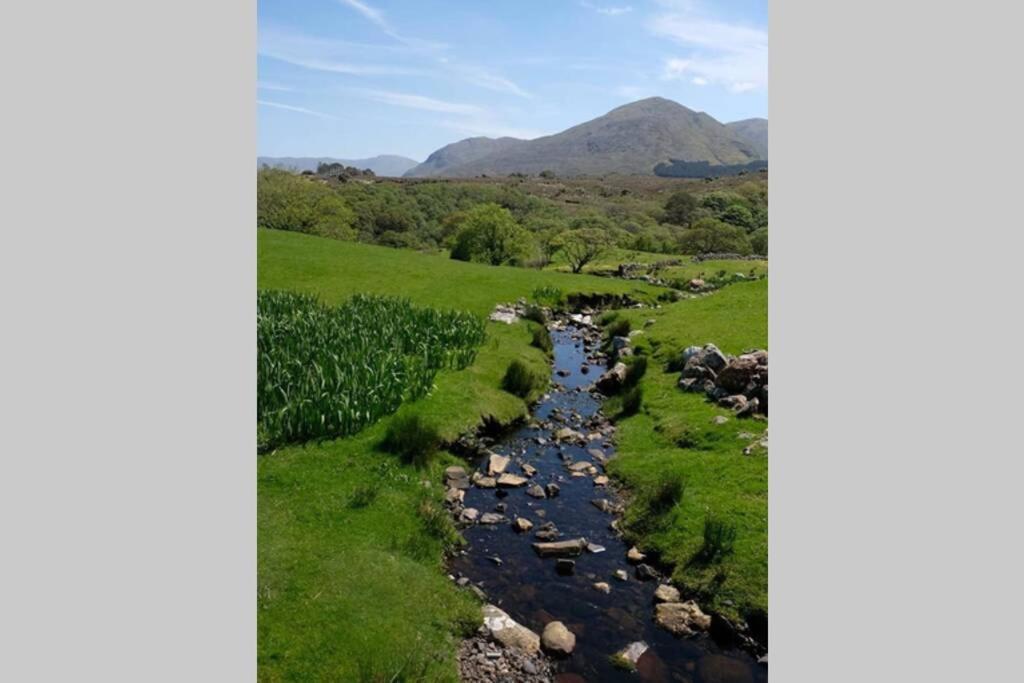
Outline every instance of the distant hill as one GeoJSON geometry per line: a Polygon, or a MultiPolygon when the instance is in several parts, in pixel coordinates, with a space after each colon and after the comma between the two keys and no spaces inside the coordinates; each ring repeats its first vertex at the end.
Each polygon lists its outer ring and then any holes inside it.
{"type": "Polygon", "coordinates": [[[764,159],[768,159],[768,120],[761,118],[751,118],[726,124],[738,137],[752,145],[759,155],[764,159]]]}
{"type": "Polygon", "coordinates": [[[265,164],[272,167],[292,169],[303,171],[309,170],[315,171],[320,163],[337,163],[362,169],[369,169],[379,176],[400,177],[412,168],[417,166],[419,162],[406,157],[395,155],[381,155],[364,159],[341,159],[325,157],[320,158],[310,157],[257,157],[257,166],[261,167],[265,164]]]}
{"type": "Polygon", "coordinates": [[[405,174],[411,177],[445,176],[450,177],[470,177],[480,175],[505,175],[516,172],[534,174],[549,170],[561,176],[598,175],[611,173],[653,175],[656,165],[674,160],[686,162],[706,162],[712,166],[739,165],[762,159],[754,145],[738,136],[735,131],[703,112],[697,112],[670,100],[654,97],[619,107],[602,116],[553,135],[530,140],[511,138],[472,138],[449,145],[431,154],[427,161],[405,174]]]}

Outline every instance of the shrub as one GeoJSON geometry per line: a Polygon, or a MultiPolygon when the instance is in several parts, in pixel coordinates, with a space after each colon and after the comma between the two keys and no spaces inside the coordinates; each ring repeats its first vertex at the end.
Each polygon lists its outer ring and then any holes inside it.
{"type": "Polygon", "coordinates": [[[294,231],[341,239],[354,239],[356,234],[353,228],[355,214],[349,206],[335,191],[316,181],[278,169],[265,168],[257,173],[257,225],[263,228],[294,231]]]}
{"type": "Polygon", "coordinates": [[[627,371],[624,384],[625,387],[633,387],[637,385],[639,381],[646,373],[648,361],[647,357],[643,355],[632,356],[631,362],[627,366],[627,371]]]}
{"type": "Polygon", "coordinates": [[[441,439],[436,427],[427,423],[417,414],[406,413],[395,416],[389,425],[381,445],[384,450],[401,456],[403,461],[420,467],[428,464],[432,456],[440,444],[441,439]]]}
{"type": "Polygon", "coordinates": [[[749,238],[754,253],[766,256],[768,252],[768,228],[762,228],[752,232],[749,238]]]}
{"type": "Polygon", "coordinates": [[[451,252],[451,258],[458,260],[480,262],[492,265],[499,265],[517,262],[526,258],[532,245],[532,236],[517,224],[511,213],[506,209],[494,203],[486,203],[477,206],[466,212],[462,221],[451,252]]]}
{"type": "Polygon", "coordinates": [[[703,544],[698,553],[698,557],[701,561],[709,563],[720,560],[733,552],[737,533],[735,527],[709,514],[705,519],[703,534],[703,544]]]}
{"type": "Polygon", "coordinates": [[[746,255],[752,252],[751,242],[743,229],[712,218],[705,218],[699,220],[690,228],[681,232],[678,239],[678,246],[681,252],[688,254],[719,253],[736,253],[746,255]]]}
{"type": "Polygon", "coordinates": [[[696,198],[688,192],[682,191],[676,191],[668,200],[665,205],[663,222],[681,226],[686,226],[690,224],[698,205],[696,198]]]}
{"type": "Polygon", "coordinates": [[[523,313],[523,318],[533,321],[543,326],[547,324],[547,315],[542,307],[534,305],[526,305],[524,315],[523,313]]]}
{"type": "Polygon", "coordinates": [[[544,327],[537,327],[533,329],[531,345],[541,350],[550,355],[553,351],[553,345],[548,330],[544,327]]]}
{"type": "Polygon", "coordinates": [[[633,386],[625,391],[622,395],[621,404],[622,402],[621,415],[626,416],[635,415],[640,409],[642,402],[642,388],[639,386],[633,386]]]}
{"type": "Polygon", "coordinates": [[[502,388],[510,393],[525,399],[530,395],[532,391],[540,386],[542,381],[537,374],[530,370],[529,366],[517,359],[510,363],[504,376],[502,382],[502,388]]]}
{"type": "Polygon", "coordinates": [[[612,321],[606,328],[606,334],[609,339],[619,336],[628,336],[631,330],[631,324],[629,320],[625,318],[620,318],[612,321]]]}
{"type": "Polygon", "coordinates": [[[377,484],[360,484],[355,488],[348,501],[348,507],[355,509],[363,508],[372,504],[379,494],[379,488],[377,484]]]}

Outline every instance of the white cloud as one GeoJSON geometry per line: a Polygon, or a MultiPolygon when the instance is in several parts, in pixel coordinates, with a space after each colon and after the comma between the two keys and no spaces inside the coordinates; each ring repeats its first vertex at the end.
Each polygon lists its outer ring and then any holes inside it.
{"type": "Polygon", "coordinates": [[[431,49],[446,49],[447,45],[405,36],[393,28],[382,11],[361,0],[337,0],[342,4],[354,10],[381,29],[387,36],[407,45],[431,49]]]}
{"type": "Polygon", "coordinates": [[[292,88],[284,85],[273,82],[260,80],[257,84],[258,89],[265,90],[287,92],[292,91],[292,88]]]}
{"type": "Polygon", "coordinates": [[[382,103],[404,107],[439,112],[472,115],[481,114],[484,110],[475,105],[445,101],[419,95],[397,92],[374,90],[354,90],[353,92],[372,100],[382,103]]]}
{"type": "Polygon", "coordinates": [[[648,26],[651,32],[692,49],[687,59],[675,58],[665,60],[662,79],[672,80],[687,77],[696,85],[717,84],[735,93],[765,89],[767,85],[768,36],[764,29],[725,22],[707,18],[695,12],[691,6],[677,6],[672,12],[655,17],[648,26]]]}
{"type": "Polygon", "coordinates": [[[511,94],[525,98],[532,98],[531,94],[512,81],[498,74],[492,72],[482,67],[471,65],[460,65],[452,64],[450,60],[443,61],[451,72],[466,82],[489,90],[511,94]]]}
{"type": "Polygon", "coordinates": [[[338,120],[335,116],[321,112],[304,108],[271,101],[257,99],[257,103],[261,105],[284,110],[301,113],[331,120],[338,120]]]}
{"type": "Polygon", "coordinates": [[[628,13],[633,11],[633,7],[628,5],[624,6],[601,6],[593,4],[585,0],[580,0],[580,5],[585,8],[589,9],[606,16],[616,16],[628,13]]]}

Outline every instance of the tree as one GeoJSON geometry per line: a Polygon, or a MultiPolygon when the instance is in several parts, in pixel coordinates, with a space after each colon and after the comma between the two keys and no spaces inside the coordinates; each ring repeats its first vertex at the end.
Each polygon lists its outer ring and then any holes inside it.
{"type": "Polygon", "coordinates": [[[670,196],[665,206],[663,222],[681,226],[688,226],[694,218],[694,212],[698,207],[698,203],[695,197],[686,191],[678,191],[670,196]]]}
{"type": "Polygon", "coordinates": [[[767,255],[768,251],[768,228],[762,228],[753,232],[749,238],[752,246],[753,252],[760,255],[767,255]]]}
{"type": "Polygon", "coordinates": [[[353,226],[355,214],[346,202],[333,190],[317,181],[281,170],[267,168],[259,171],[257,175],[257,225],[264,228],[294,231],[341,239],[354,239],[355,233],[353,226]]]}
{"type": "Polygon", "coordinates": [[[747,230],[751,230],[756,226],[752,212],[747,207],[740,204],[731,204],[723,210],[720,217],[722,221],[747,230]]]}
{"type": "Polygon", "coordinates": [[[560,237],[561,251],[565,256],[574,273],[579,273],[583,267],[594,260],[603,253],[608,246],[608,234],[602,230],[593,228],[580,228],[565,232],[560,237]]]}
{"type": "Polygon", "coordinates": [[[532,243],[532,237],[517,224],[509,211],[494,203],[485,203],[474,207],[464,213],[451,253],[451,258],[459,260],[479,262],[497,265],[516,262],[524,258],[529,251],[532,243]]]}
{"type": "Polygon", "coordinates": [[[728,253],[749,254],[753,251],[751,243],[744,230],[712,218],[705,218],[696,222],[692,227],[681,232],[679,238],[679,248],[681,252],[687,254],[728,253]]]}

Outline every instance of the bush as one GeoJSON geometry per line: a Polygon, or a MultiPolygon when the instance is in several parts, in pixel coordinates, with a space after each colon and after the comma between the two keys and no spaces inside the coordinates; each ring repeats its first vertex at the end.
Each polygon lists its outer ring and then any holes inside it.
{"type": "Polygon", "coordinates": [[[413,464],[419,467],[428,464],[432,456],[440,444],[441,439],[436,427],[425,422],[419,415],[406,413],[395,416],[389,425],[381,445],[384,450],[399,455],[407,463],[413,464]]]}
{"type": "Polygon", "coordinates": [[[741,228],[710,218],[705,218],[698,221],[690,228],[681,232],[678,241],[678,247],[682,253],[691,254],[716,253],[735,253],[744,255],[752,253],[751,243],[745,231],[741,228]]]}
{"type": "Polygon", "coordinates": [[[547,324],[547,315],[542,307],[534,305],[526,305],[523,318],[537,323],[543,326],[547,324]]]}
{"type": "Polygon", "coordinates": [[[757,254],[767,256],[768,250],[768,228],[762,228],[752,232],[749,238],[754,253],[757,254]]]}
{"type": "Polygon", "coordinates": [[[634,415],[639,412],[642,402],[642,387],[638,386],[633,386],[625,391],[622,395],[622,399],[621,416],[627,416],[634,415]]]}
{"type": "Polygon", "coordinates": [[[646,372],[648,361],[647,357],[642,355],[632,356],[631,362],[627,366],[627,371],[624,383],[624,387],[633,387],[637,385],[646,372]]]}
{"type": "Polygon", "coordinates": [[[694,217],[694,213],[698,206],[698,203],[695,197],[689,193],[684,191],[676,191],[668,200],[665,205],[663,222],[680,226],[686,226],[690,224],[694,217]]]}
{"type": "Polygon", "coordinates": [[[533,328],[531,345],[543,351],[549,355],[553,352],[553,345],[548,330],[544,327],[533,328]]]}
{"type": "Polygon", "coordinates": [[[353,225],[355,221],[355,214],[349,206],[336,192],[317,181],[281,170],[266,168],[257,173],[257,226],[270,229],[293,231],[346,240],[354,239],[356,235],[353,225]]]}
{"type": "Polygon", "coordinates": [[[564,302],[564,294],[560,288],[545,285],[534,289],[532,295],[534,300],[539,303],[554,307],[558,306],[564,302]]]}
{"type": "Polygon", "coordinates": [[[479,262],[495,265],[509,264],[523,260],[528,256],[532,245],[532,236],[518,225],[510,212],[506,209],[494,203],[485,203],[477,206],[466,212],[462,221],[451,252],[451,258],[459,260],[479,262]]]}
{"type": "Polygon", "coordinates": [[[372,504],[379,494],[379,488],[377,484],[360,484],[354,490],[348,500],[348,507],[355,509],[364,508],[372,504]]]}
{"type": "Polygon", "coordinates": [[[512,361],[509,365],[502,381],[502,388],[506,391],[524,399],[528,397],[535,389],[540,387],[542,380],[524,363],[518,359],[512,361]]]}
{"type": "Polygon", "coordinates": [[[625,318],[620,318],[612,321],[606,328],[606,334],[609,339],[619,336],[628,336],[631,330],[631,324],[629,320],[625,318]]]}
{"type": "Polygon", "coordinates": [[[737,533],[735,527],[709,514],[705,520],[703,534],[703,544],[698,553],[698,558],[704,562],[711,562],[718,561],[733,552],[737,533]]]}

